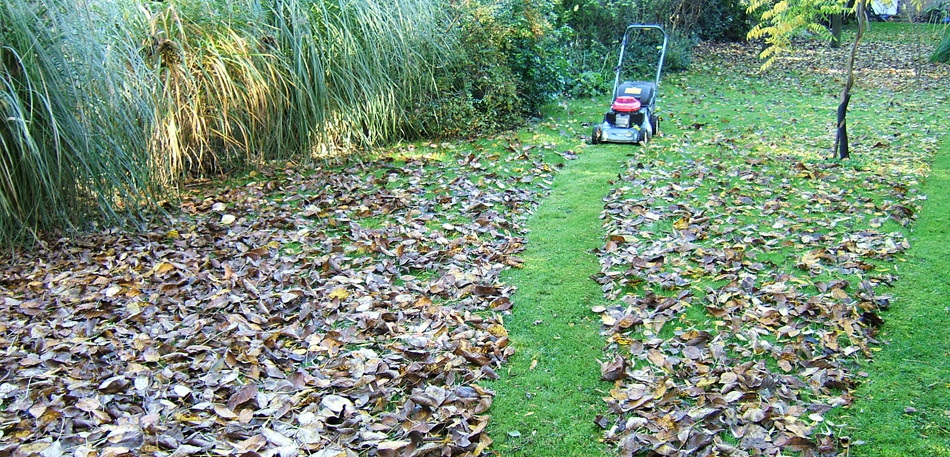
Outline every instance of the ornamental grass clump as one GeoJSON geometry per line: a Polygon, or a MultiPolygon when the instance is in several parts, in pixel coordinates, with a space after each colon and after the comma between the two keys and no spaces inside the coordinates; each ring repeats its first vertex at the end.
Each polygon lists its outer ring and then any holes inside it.
{"type": "Polygon", "coordinates": [[[163,165],[158,169],[170,172],[172,178],[255,164],[267,159],[335,155],[392,140],[404,132],[416,97],[435,91],[431,62],[437,62],[446,55],[445,39],[436,33],[444,19],[431,0],[403,0],[394,3],[317,1],[281,2],[265,7],[255,1],[229,2],[209,6],[207,1],[187,0],[172,3],[150,13],[144,55],[161,80],[156,102],[158,124],[153,143],[163,165]]]}
{"type": "Polygon", "coordinates": [[[0,4],[0,238],[7,241],[30,239],[53,228],[74,226],[94,212],[112,222],[123,219],[143,201],[150,199],[155,188],[148,160],[148,138],[142,133],[153,123],[148,73],[139,60],[134,44],[121,28],[113,27],[112,11],[102,8],[77,8],[75,2],[8,0],[0,4]]]}
{"type": "Polygon", "coordinates": [[[929,61],[936,63],[950,63],[950,27],[945,29],[944,36],[931,56],[929,61]]]}
{"type": "Polygon", "coordinates": [[[6,241],[35,240],[61,228],[77,228],[90,219],[120,224],[141,209],[156,206],[156,195],[171,195],[182,180],[252,166],[271,159],[307,159],[346,154],[430,128],[409,122],[418,110],[419,100],[433,100],[437,91],[434,73],[451,53],[452,35],[443,34],[449,19],[434,0],[400,0],[391,2],[315,0],[266,3],[251,0],[217,1],[182,0],[162,2],[63,0],[11,0],[0,5],[0,115],[0,238],[6,241]]]}

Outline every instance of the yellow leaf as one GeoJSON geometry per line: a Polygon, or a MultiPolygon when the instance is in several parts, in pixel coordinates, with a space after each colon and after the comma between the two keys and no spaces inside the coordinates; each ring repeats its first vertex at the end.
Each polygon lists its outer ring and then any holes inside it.
{"type": "Polygon", "coordinates": [[[626,338],[618,334],[614,334],[614,335],[615,336],[611,337],[611,340],[619,345],[624,346],[629,346],[635,342],[635,340],[628,338],[626,338]]]}
{"type": "Polygon", "coordinates": [[[202,422],[203,418],[197,415],[191,415],[183,413],[176,413],[173,417],[174,420],[180,422],[198,423],[202,422]]]}
{"type": "Polygon", "coordinates": [[[338,287],[332,291],[328,296],[332,299],[336,299],[343,300],[349,297],[350,293],[346,289],[342,287],[338,287]]]}
{"type": "Polygon", "coordinates": [[[501,325],[497,324],[493,324],[488,327],[488,332],[494,336],[499,338],[508,336],[508,331],[501,325]]]}
{"type": "Polygon", "coordinates": [[[163,261],[158,264],[155,268],[155,273],[159,275],[163,275],[168,272],[175,269],[175,266],[168,262],[163,261]]]}
{"type": "Polygon", "coordinates": [[[239,416],[231,410],[225,406],[216,404],[212,407],[217,415],[225,419],[234,419],[239,416]]]}
{"type": "Polygon", "coordinates": [[[102,406],[100,400],[96,397],[89,397],[85,398],[79,399],[75,406],[82,411],[90,412],[97,409],[102,406]]]}
{"type": "Polygon", "coordinates": [[[612,398],[618,401],[622,401],[628,399],[629,397],[626,392],[616,387],[610,390],[610,398],[604,398],[604,400],[608,401],[612,398]]]}
{"type": "MultiPolygon", "coordinates": [[[[51,446],[51,442],[41,441],[30,443],[25,443],[20,445],[16,447],[17,455],[28,455],[39,454],[44,451],[51,446]]],[[[19,438],[19,434],[13,436],[19,438]]],[[[29,434],[25,435],[29,437],[29,434]]]]}
{"type": "Polygon", "coordinates": [[[489,437],[487,433],[482,433],[479,438],[479,442],[473,454],[471,455],[481,455],[482,453],[488,446],[492,444],[493,440],[489,437]]]}
{"type": "Polygon", "coordinates": [[[153,347],[149,346],[143,352],[143,356],[145,361],[149,363],[153,363],[159,361],[161,357],[159,352],[153,347]]]}
{"type": "Polygon", "coordinates": [[[677,230],[683,230],[687,229],[689,225],[689,220],[685,217],[678,219],[673,225],[673,228],[677,230]]]}
{"type": "Polygon", "coordinates": [[[113,297],[122,291],[122,287],[117,285],[113,285],[105,290],[104,295],[107,297],[111,298],[113,297]]]}

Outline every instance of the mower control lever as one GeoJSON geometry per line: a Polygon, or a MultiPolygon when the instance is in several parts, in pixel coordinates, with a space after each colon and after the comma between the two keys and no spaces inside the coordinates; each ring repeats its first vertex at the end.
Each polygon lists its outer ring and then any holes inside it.
{"type": "Polygon", "coordinates": [[[616,89],[619,85],[621,81],[621,66],[623,62],[626,45],[631,31],[636,30],[642,30],[651,29],[658,30],[663,36],[662,45],[657,47],[660,51],[660,56],[656,71],[655,84],[659,86],[661,74],[668,42],[668,36],[664,29],[659,25],[655,24],[630,24],[626,28],[622,39],[618,63],[615,69],[615,81],[613,98],[617,97],[616,89]]]}

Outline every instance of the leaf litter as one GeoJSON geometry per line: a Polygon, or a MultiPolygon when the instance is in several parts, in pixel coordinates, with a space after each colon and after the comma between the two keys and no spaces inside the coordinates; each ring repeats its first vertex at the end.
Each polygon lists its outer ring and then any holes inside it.
{"type": "MultiPolygon", "coordinates": [[[[601,377],[614,384],[604,398],[609,413],[597,421],[622,456],[649,455],[672,456],[835,455],[850,444],[840,426],[825,419],[826,411],[852,403],[851,391],[862,379],[856,362],[877,350],[876,329],[884,322],[878,313],[890,305],[891,297],[880,290],[897,279],[898,265],[909,244],[903,232],[920,210],[919,182],[925,175],[943,129],[938,124],[947,96],[905,92],[888,100],[858,103],[851,114],[857,152],[851,162],[827,161],[831,133],[814,129],[834,116],[836,86],[826,80],[830,52],[812,49],[783,72],[714,78],[725,62],[755,68],[755,52],[748,46],[715,46],[697,64],[713,83],[706,88],[690,77],[670,79],[681,89],[670,98],[685,112],[669,114],[683,135],[650,145],[634,157],[605,201],[604,220],[608,234],[599,254],[603,271],[594,277],[612,304],[591,310],[600,316],[607,342],[601,377]],[[767,106],[755,105],[762,93],[781,93],[784,101],[767,106]],[[878,124],[898,123],[901,128],[878,130],[878,124]],[[789,109],[791,96],[801,105],[789,109]]],[[[873,90],[908,86],[906,72],[886,72],[889,64],[871,65],[861,82],[873,90]]],[[[945,84],[946,68],[924,65],[925,85],[945,84]]],[[[904,50],[891,50],[886,55],[907,55],[904,50]]]]}
{"type": "MultiPolygon", "coordinates": [[[[513,287],[498,282],[499,271],[520,265],[522,223],[554,172],[546,156],[552,145],[529,145],[501,136],[465,154],[446,144],[421,147],[451,155],[451,161],[434,161],[408,146],[404,160],[303,172],[295,165],[253,173],[248,181],[186,195],[181,211],[137,234],[112,231],[53,242],[35,254],[7,260],[0,284],[4,366],[0,385],[0,453],[15,455],[382,455],[480,455],[491,443],[484,431],[493,393],[479,386],[511,352],[501,314],[510,310],[513,287]]],[[[874,349],[874,330],[891,298],[876,291],[896,278],[890,266],[908,246],[900,231],[918,212],[917,179],[924,175],[940,129],[908,114],[939,101],[916,98],[890,105],[892,130],[860,150],[861,165],[848,168],[818,162],[812,152],[828,140],[777,106],[763,110],[784,133],[713,128],[727,123],[726,110],[685,89],[681,104],[708,105],[707,116],[668,115],[686,133],[671,146],[687,162],[634,160],[605,206],[609,235],[601,252],[603,272],[596,278],[615,304],[591,310],[601,316],[609,345],[601,376],[615,383],[606,400],[611,413],[596,420],[623,455],[751,455],[796,451],[806,455],[833,453],[840,446],[823,412],[850,402],[849,388],[857,381],[852,359],[874,349]],[[801,146],[775,155],[792,138],[801,146]],[[690,154],[697,147],[714,154],[690,154]],[[698,192],[716,197],[701,201],[698,192]]],[[[755,62],[749,48],[718,46],[697,63],[709,69],[755,62]]],[[[906,88],[906,72],[890,72],[887,65],[874,66],[863,79],[872,87],[906,88]]],[[[786,61],[804,74],[826,66],[820,48],[809,58],[786,61]]],[[[801,77],[769,76],[769,83],[805,92],[801,77]]],[[[924,66],[926,88],[945,80],[946,68],[924,66]]],[[[759,74],[730,78],[731,89],[755,87],[759,74]]],[[[576,153],[566,150],[559,159],[574,160],[576,153]]],[[[818,78],[840,78],[831,70],[818,78]]]]}
{"type": "Polygon", "coordinates": [[[141,232],[106,231],[50,243],[37,252],[6,259],[0,286],[0,361],[0,455],[96,455],[387,456],[479,455],[492,441],[484,431],[494,393],[480,386],[512,352],[501,315],[512,307],[513,286],[499,282],[501,271],[521,264],[523,222],[544,192],[561,159],[551,145],[524,145],[511,134],[470,145],[436,144],[396,151],[404,156],[336,169],[303,170],[294,164],[255,171],[244,181],[185,193],[180,209],[141,232]]]}

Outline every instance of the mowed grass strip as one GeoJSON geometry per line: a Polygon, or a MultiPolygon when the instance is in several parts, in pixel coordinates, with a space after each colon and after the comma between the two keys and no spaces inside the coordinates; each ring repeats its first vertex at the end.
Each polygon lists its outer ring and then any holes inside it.
{"type": "Polygon", "coordinates": [[[545,457],[610,455],[601,441],[602,431],[593,421],[605,410],[602,398],[611,385],[599,381],[603,339],[599,334],[600,322],[590,308],[603,302],[603,292],[590,276],[600,271],[597,257],[589,251],[603,245],[603,231],[600,216],[602,201],[627,154],[637,150],[628,145],[605,145],[584,148],[578,159],[568,163],[555,179],[549,196],[530,219],[523,269],[510,271],[505,280],[518,286],[513,314],[505,318],[505,325],[517,351],[500,374],[502,378],[491,385],[497,394],[491,410],[491,435],[495,442],[493,448],[499,455],[545,457]]]}
{"type": "Polygon", "coordinates": [[[887,343],[866,368],[868,379],[855,393],[856,401],[850,408],[842,411],[837,419],[847,424],[845,433],[850,435],[853,444],[848,453],[853,456],[950,456],[950,333],[950,258],[950,183],[950,136],[945,136],[922,192],[929,197],[923,206],[921,215],[909,236],[911,247],[905,263],[899,265],[899,279],[892,290],[894,297],[892,308],[881,316],[886,320],[878,338],[887,343]]]}

